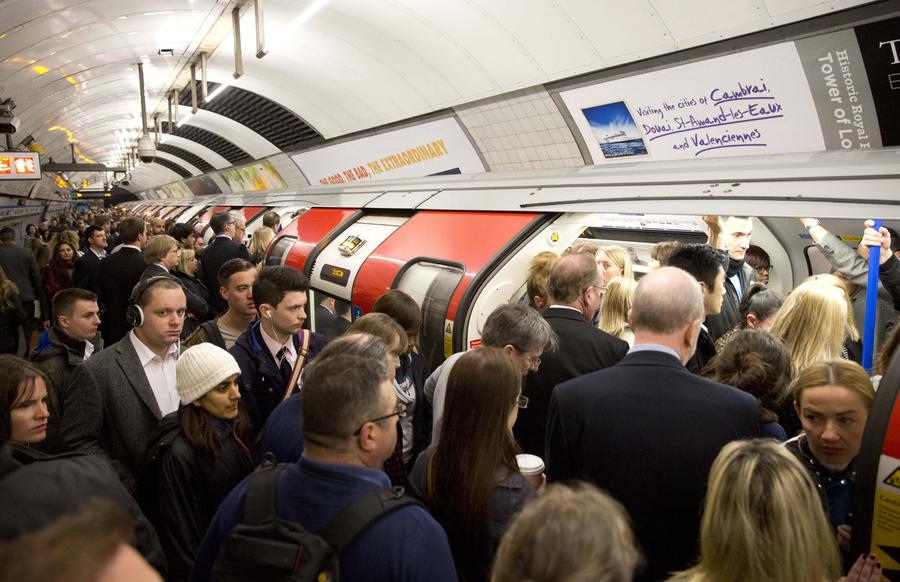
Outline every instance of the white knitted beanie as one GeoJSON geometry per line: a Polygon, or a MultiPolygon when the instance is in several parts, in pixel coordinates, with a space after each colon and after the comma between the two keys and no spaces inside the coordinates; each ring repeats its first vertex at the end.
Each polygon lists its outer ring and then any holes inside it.
{"type": "Polygon", "coordinates": [[[211,343],[202,343],[185,350],[178,358],[176,368],[176,388],[183,405],[187,405],[203,396],[209,391],[233,375],[240,374],[240,368],[232,355],[223,349],[211,343]]]}

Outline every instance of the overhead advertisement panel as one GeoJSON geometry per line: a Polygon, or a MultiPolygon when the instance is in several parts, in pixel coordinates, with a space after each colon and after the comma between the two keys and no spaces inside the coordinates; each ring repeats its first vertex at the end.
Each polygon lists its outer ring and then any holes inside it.
{"type": "Polygon", "coordinates": [[[0,151],[0,180],[38,180],[42,177],[39,157],[37,153],[25,152],[20,152],[0,151]]]}
{"type": "Polygon", "coordinates": [[[291,157],[312,184],[340,184],[373,179],[389,179],[415,177],[440,174],[471,173],[482,173],[485,169],[475,149],[455,118],[447,118],[296,154],[291,157]]]}
{"type": "Polygon", "coordinates": [[[220,174],[233,193],[279,189],[287,188],[287,184],[280,174],[268,160],[257,162],[239,167],[221,171],[220,174]]]}
{"type": "Polygon", "coordinates": [[[900,93],[900,60],[895,49],[900,49],[900,39],[895,39],[900,17],[851,29],[756,49],[566,91],[559,93],[583,138],[595,164],[622,161],[642,161],[865,148],[900,145],[900,109],[892,104],[900,93]]]}

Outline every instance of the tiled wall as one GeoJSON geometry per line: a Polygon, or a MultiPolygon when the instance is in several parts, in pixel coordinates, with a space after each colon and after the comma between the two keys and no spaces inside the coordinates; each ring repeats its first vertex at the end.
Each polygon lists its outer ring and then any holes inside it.
{"type": "Polygon", "coordinates": [[[547,91],[540,86],[477,102],[472,104],[456,107],[455,111],[482,153],[491,171],[506,171],[584,166],[585,162],[565,121],[547,91]]]}

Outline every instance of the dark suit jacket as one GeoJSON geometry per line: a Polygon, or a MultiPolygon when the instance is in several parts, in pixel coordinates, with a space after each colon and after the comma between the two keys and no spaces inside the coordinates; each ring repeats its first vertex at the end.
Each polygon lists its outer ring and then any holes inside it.
{"type": "Polygon", "coordinates": [[[39,293],[42,287],[40,273],[34,256],[31,251],[12,243],[0,244],[0,263],[7,277],[17,286],[20,298],[28,313],[32,315],[34,310],[30,303],[39,297],[39,293]]]}
{"type": "Polygon", "coordinates": [[[225,237],[216,237],[200,255],[202,274],[201,280],[210,291],[212,303],[218,313],[223,312],[229,307],[218,291],[220,287],[217,278],[219,268],[230,259],[239,258],[249,260],[249,254],[246,246],[225,237]]]}
{"type": "Polygon", "coordinates": [[[661,352],[642,351],[631,353],[617,365],[567,382],[556,388],[551,399],[548,420],[546,467],[550,481],[581,479],[593,482],[622,503],[631,516],[638,542],[649,564],[638,580],[664,580],[670,572],[687,567],[698,559],[697,546],[700,519],[709,470],[720,449],[729,441],[757,436],[760,408],[753,397],[736,389],[701,378],[687,371],[675,357],[661,352]]]}
{"type": "Polygon", "coordinates": [[[140,474],[146,447],[161,418],[159,407],[130,338],[126,336],[116,344],[92,356],[78,367],[72,382],[64,392],[62,400],[62,432],[68,444],[74,449],[100,456],[111,463],[129,491],[135,491],[135,477],[140,474]]]}
{"type": "Polygon", "coordinates": [[[699,375],[703,375],[705,369],[715,358],[716,354],[715,341],[709,332],[701,328],[698,338],[695,352],[685,366],[690,371],[699,375]]]}
{"type": "Polygon", "coordinates": [[[97,272],[101,259],[88,247],[82,256],[77,259],[75,266],[74,279],[76,287],[98,293],[98,283],[97,272]]]}
{"type": "Polygon", "coordinates": [[[98,294],[103,310],[102,316],[101,329],[104,339],[111,344],[117,342],[131,330],[125,320],[125,314],[133,288],[138,282],[147,266],[142,253],[134,248],[123,248],[101,261],[97,269],[98,285],[98,294]]]}
{"type": "Polygon", "coordinates": [[[529,398],[528,407],[519,411],[519,416],[514,429],[514,434],[525,452],[543,457],[548,404],[553,389],[556,385],[576,377],[614,365],[624,357],[628,350],[627,342],[614,337],[592,326],[581,313],[566,308],[548,308],[542,315],[559,337],[559,349],[555,354],[545,353],[542,357],[542,362],[537,372],[531,372],[526,378],[523,394],[529,398]]]}

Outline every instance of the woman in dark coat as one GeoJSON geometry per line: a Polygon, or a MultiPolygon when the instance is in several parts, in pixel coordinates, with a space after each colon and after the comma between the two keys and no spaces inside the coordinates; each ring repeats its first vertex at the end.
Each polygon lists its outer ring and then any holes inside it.
{"type": "Polygon", "coordinates": [[[190,348],[181,354],[177,364],[177,386],[182,408],[161,420],[157,442],[151,443],[150,456],[158,466],[156,477],[157,526],[169,566],[168,582],[187,580],[198,548],[205,532],[220,503],[234,487],[253,470],[256,462],[250,450],[251,428],[239,404],[240,394],[236,381],[240,370],[234,358],[226,351],[211,343],[203,343],[190,348]]]}
{"type": "Polygon", "coordinates": [[[189,337],[201,324],[209,319],[211,314],[209,305],[210,299],[210,292],[200,279],[196,277],[199,266],[199,262],[193,249],[183,248],[178,265],[174,268],[173,273],[181,281],[186,294],[196,300],[188,302],[188,312],[185,319],[182,335],[182,339],[189,337]]]}

